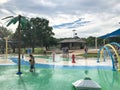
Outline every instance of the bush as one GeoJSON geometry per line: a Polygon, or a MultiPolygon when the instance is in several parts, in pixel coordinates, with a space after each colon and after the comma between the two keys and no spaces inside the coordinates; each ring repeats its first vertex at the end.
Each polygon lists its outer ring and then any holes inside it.
{"type": "Polygon", "coordinates": [[[43,48],[35,48],[34,53],[35,54],[43,54],[43,48]]]}
{"type": "MultiPolygon", "coordinates": [[[[94,58],[98,57],[98,54],[96,53],[88,53],[87,56],[89,58],[96,57],[94,58]]],[[[81,56],[85,57],[85,54],[80,54],[76,56],[81,56]]]]}

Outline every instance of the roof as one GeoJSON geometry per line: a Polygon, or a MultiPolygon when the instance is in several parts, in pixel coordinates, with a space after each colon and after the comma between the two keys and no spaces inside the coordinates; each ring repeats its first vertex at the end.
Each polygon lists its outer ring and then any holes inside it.
{"type": "Polygon", "coordinates": [[[87,42],[81,39],[66,39],[59,42],[62,43],[70,43],[74,42],[81,43],[85,43],[87,42]]]}
{"type": "Polygon", "coordinates": [[[102,36],[98,37],[99,38],[103,38],[103,39],[112,37],[116,37],[120,36],[120,29],[118,29],[108,34],[106,34],[102,36]]]}

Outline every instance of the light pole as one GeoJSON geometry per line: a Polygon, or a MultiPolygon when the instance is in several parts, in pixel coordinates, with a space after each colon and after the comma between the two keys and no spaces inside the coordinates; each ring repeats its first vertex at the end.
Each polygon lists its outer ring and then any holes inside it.
{"type": "Polygon", "coordinates": [[[8,37],[4,37],[6,44],[6,59],[8,59],[8,37]]]}
{"type": "Polygon", "coordinates": [[[97,37],[95,37],[95,49],[97,49],[97,37]]]}
{"type": "Polygon", "coordinates": [[[107,39],[103,39],[103,45],[105,45],[106,41],[105,40],[107,39]]]}
{"type": "Polygon", "coordinates": [[[73,30],[73,38],[75,38],[75,31],[77,30],[73,30]]]}
{"type": "Polygon", "coordinates": [[[77,33],[75,31],[77,30],[73,30],[73,37],[74,39],[76,35],[77,37],[77,33]]]}

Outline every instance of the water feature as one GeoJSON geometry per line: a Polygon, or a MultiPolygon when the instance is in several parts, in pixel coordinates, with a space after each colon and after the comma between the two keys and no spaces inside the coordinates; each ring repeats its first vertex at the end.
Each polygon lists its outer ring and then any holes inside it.
{"type": "MultiPolygon", "coordinates": [[[[34,73],[29,72],[29,62],[24,60],[21,60],[21,65],[22,63],[21,70],[23,74],[20,76],[16,75],[17,69],[17,65],[0,65],[0,89],[3,90],[76,90],[75,87],[73,87],[72,83],[76,81],[76,80],[83,79],[86,77],[86,72],[88,76],[93,80],[97,82],[102,88],[102,90],[116,90],[120,89],[120,77],[119,79],[120,74],[119,72],[113,71],[111,66],[89,66],[89,60],[87,66],[78,66],[58,65],[42,64],[38,64],[38,63],[34,66],[36,66],[36,72],[34,73]],[[88,72],[90,73],[87,73],[88,72]]],[[[18,62],[17,58],[13,58],[12,56],[11,60],[16,63],[18,62]]]]}

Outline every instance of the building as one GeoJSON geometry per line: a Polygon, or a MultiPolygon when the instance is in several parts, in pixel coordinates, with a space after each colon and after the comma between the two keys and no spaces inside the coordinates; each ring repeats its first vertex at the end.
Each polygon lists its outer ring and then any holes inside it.
{"type": "Polygon", "coordinates": [[[72,38],[74,39],[65,39],[59,42],[61,47],[61,48],[66,47],[67,47],[71,50],[78,49],[83,49],[85,44],[86,44],[86,41],[83,40],[78,38],[76,39],[72,38]]]}

